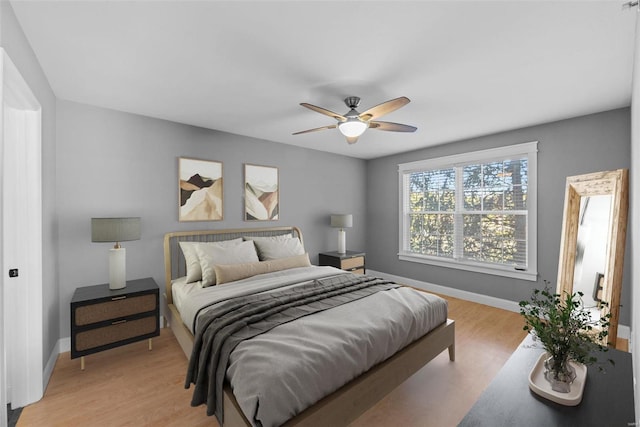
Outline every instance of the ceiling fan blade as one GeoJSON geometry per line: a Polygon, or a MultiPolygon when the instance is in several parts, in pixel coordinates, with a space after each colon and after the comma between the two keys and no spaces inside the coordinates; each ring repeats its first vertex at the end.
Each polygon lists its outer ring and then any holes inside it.
{"type": "Polygon", "coordinates": [[[392,122],[376,121],[369,122],[369,127],[374,129],[386,131],[403,132],[415,132],[418,128],[413,126],[408,125],[395,123],[392,122]]]}
{"type": "Polygon", "coordinates": [[[311,104],[305,103],[301,103],[300,105],[305,107],[322,114],[326,115],[335,119],[341,122],[348,120],[342,115],[334,112],[311,104]]]}
{"type": "Polygon", "coordinates": [[[292,135],[296,135],[313,132],[330,129],[333,129],[337,127],[337,125],[328,125],[330,126],[325,126],[317,128],[310,129],[293,133],[292,135]]]}
{"type": "Polygon", "coordinates": [[[359,115],[359,118],[365,121],[371,120],[396,110],[409,103],[411,101],[406,97],[401,97],[391,100],[390,100],[375,106],[364,112],[359,115]]]}
{"type": "Polygon", "coordinates": [[[354,137],[346,137],[347,142],[350,144],[354,144],[358,141],[358,137],[356,136],[354,137]]]}

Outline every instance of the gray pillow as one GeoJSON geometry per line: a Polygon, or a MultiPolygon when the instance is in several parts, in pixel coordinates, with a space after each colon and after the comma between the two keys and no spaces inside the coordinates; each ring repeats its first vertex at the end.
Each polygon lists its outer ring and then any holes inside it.
{"type": "Polygon", "coordinates": [[[277,240],[253,240],[258,251],[258,254],[261,261],[271,260],[290,257],[304,254],[305,250],[299,239],[291,237],[277,240]]]}
{"type": "Polygon", "coordinates": [[[186,283],[196,282],[202,280],[202,272],[199,258],[196,252],[196,247],[202,245],[211,245],[221,247],[229,247],[243,242],[242,238],[235,239],[217,242],[203,242],[181,241],[179,243],[185,259],[186,265],[186,283]]]}
{"type": "Polygon", "coordinates": [[[202,286],[205,287],[216,284],[215,266],[219,264],[235,264],[257,262],[259,261],[253,241],[245,241],[238,244],[227,247],[212,246],[206,246],[202,245],[195,248],[198,255],[202,272],[202,286]]]}

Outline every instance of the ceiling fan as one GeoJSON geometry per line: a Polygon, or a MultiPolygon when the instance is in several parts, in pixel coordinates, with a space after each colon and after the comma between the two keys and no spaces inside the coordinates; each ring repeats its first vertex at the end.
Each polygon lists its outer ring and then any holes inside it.
{"type": "Polygon", "coordinates": [[[400,108],[409,103],[411,101],[406,97],[401,97],[384,102],[369,109],[362,113],[355,110],[359,105],[360,101],[359,97],[351,96],[344,99],[345,104],[351,109],[344,115],[307,103],[301,103],[300,105],[338,120],[337,124],[321,127],[293,133],[295,135],[336,128],[345,136],[348,143],[353,144],[357,142],[359,136],[363,134],[366,129],[369,128],[387,131],[402,132],[413,132],[418,129],[413,126],[383,121],[374,120],[383,115],[387,114],[400,108]]]}

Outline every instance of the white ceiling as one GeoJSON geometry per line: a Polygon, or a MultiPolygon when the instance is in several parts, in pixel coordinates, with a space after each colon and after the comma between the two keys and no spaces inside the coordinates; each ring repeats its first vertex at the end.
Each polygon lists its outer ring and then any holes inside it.
{"type": "Polygon", "coordinates": [[[636,10],[623,9],[620,1],[432,1],[338,1],[270,1],[11,1],[14,11],[58,98],[284,143],[366,159],[630,105],[636,10]],[[412,103],[380,119],[418,126],[416,133],[392,133],[370,129],[352,146],[335,129],[292,137],[293,132],[336,123],[330,118],[299,106],[303,101],[345,114],[348,110],[341,99],[352,94],[362,98],[360,111],[395,97],[408,96],[412,103]]]}

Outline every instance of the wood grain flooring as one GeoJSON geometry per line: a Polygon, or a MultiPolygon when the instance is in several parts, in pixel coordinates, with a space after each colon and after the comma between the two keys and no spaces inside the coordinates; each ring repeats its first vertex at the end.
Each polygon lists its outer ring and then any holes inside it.
{"type": "MultiPolygon", "coordinates": [[[[153,351],[149,352],[145,341],[114,349],[86,357],[86,370],[81,372],[79,359],[71,360],[68,352],[60,355],[43,399],[24,408],[16,426],[218,426],[215,418],[206,416],[204,406],[194,408],[190,406],[191,390],[183,389],[187,360],[169,329],[162,329],[160,337],[154,339],[153,351]]],[[[446,351],[431,362],[358,419],[351,425],[360,427],[385,426],[420,427],[457,425],[525,336],[519,314],[445,296],[449,303],[449,317],[456,321],[456,362],[450,362],[446,351]]]]}

